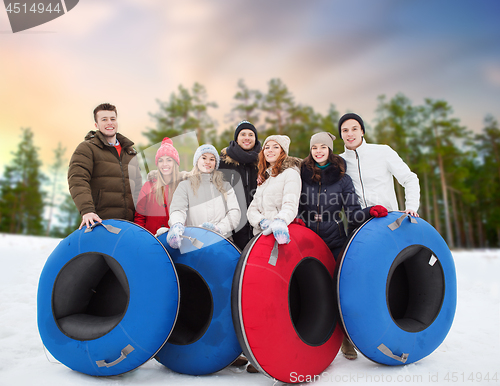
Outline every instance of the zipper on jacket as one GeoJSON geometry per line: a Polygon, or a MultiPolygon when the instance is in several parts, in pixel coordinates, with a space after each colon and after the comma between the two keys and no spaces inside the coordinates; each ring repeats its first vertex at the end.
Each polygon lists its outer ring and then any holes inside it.
{"type": "Polygon", "coordinates": [[[317,215],[318,217],[316,218],[317,222],[317,232],[315,233],[319,234],[319,219],[320,201],[321,183],[321,179],[319,182],[318,189],[317,206],[317,215]]]}
{"type": "Polygon", "coordinates": [[[119,156],[118,152],[114,146],[113,145],[113,150],[110,151],[114,152],[119,162],[120,169],[122,177],[123,189],[124,209],[124,214],[123,219],[125,220],[127,219],[128,209],[127,201],[126,196],[126,182],[125,175],[123,169],[122,159],[124,151],[123,147],[119,156]]]}
{"type": "Polygon", "coordinates": [[[127,199],[126,194],[126,183],[125,174],[123,170],[122,158],[125,151],[123,147],[122,150],[119,155],[118,152],[115,147],[114,150],[115,151],[118,158],[121,172],[122,176],[123,188],[124,210],[124,215],[123,219],[127,219],[128,209],[127,199]]]}
{"type": "MultiPolygon", "coordinates": [[[[209,217],[206,221],[214,224],[215,226],[215,217],[216,215],[215,208],[214,204],[216,196],[215,187],[213,183],[212,177],[210,177],[210,193],[211,197],[209,201],[212,203],[212,213],[210,216],[206,216],[209,217]]],[[[208,207],[208,202],[207,204],[207,209],[208,207]]]]}
{"type": "Polygon", "coordinates": [[[339,235],[341,237],[345,234],[344,225],[342,221],[337,221],[334,216],[334,221],[336,222],[338,227],[339,235]]]}
{"type": "Polygon", "coordinates": [[[127,217],[128,207],[126,197],[126,185],[125,176],[123,170],[123,165],[121,159],[119,159],[119,163],[122,176],[123,188],[124,207],[124,215],[123,219],[125,219],[126,221],[127,217]]]}
{"type": "Polygon", "coordinates": [[[252,167],[251,166],[247,166],[247,164],[243,164],[246,177],[246,185],[244,188],[245,194],[245,198],[247,207],[249,206],[252,200],[252,196],[250,186],[249,187],[250,172],[252,167]]]}
{"type": "Polygon", "coordinates": [[[355,152],[358,166],[358,170],[360,182],[362,190],[363,199],[364,201],[365,207],[367,207],[366,199],[364,189],[364,187],[361,174],[360,163],[359,157],[357,151],[358,150],[354,150],[355,152]]]}

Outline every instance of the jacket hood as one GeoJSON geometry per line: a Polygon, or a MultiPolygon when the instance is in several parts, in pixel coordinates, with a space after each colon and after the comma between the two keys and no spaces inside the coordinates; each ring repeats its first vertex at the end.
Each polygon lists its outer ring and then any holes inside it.
{"type": "MultiPolygon", "coordinates": [[[[284,160],[281,166],[281,169],[278,174],[279,174],[286,170],[287,169],[293,169],[300,173],[300,167],[302,160],[299,158],[288,156],[284,159],[284,160]]],[[[270,175],[272,167],[269,167],[266,171],[266,175],[270,175]]]]}
{"type": "MultiPolygon", "coordinates": [[[[85,140],[91,142],[100,148],[104,148],[104,146],[108,146],[106,140],[100,131],[90,130],[85,137],[85,140]]],[[[137,154],[136,150],[131,147],[135,144],[126,137],[119,133],[117,133],[116,136],[123,149],[130,148],[126,150],[128,154],[137,154]]]]}
{"type": "Polygon", "coordinates": [[[230,157],[227,153],[227,147],[221,150],[220,160],[228,164],[239,166],[239,162],[230,157]]]}
{"type": "MultiPolygon", "coordinates": [[[[321,171],[321,180],[322,184],[329,185],[333,184],[340,180],[342,177],[340,168],[337,165],[331,164],[321,171]]],[[[313,176],[313,170],[309,169],[305,164],[302,164],[300,172],[302,180],[310,184],[316,183],[312,181],[313,176]]]]}
{"type": "MultiPolygon", "coordinates": [[[[283,172],[287,169],[293,169],[299,173],[300,175],[300,167],[302,160],[299,158],[288,156],[284,159],[284,160],[281,166],[281,168],[278,174],[280,174],[283,172]]],[[[268,167],[265,172],[266,178],[266,179],[271,176],[272,167],[268,167]]]]}
{"type": "Polygon", "coordinates": [[[300,158],[289,156],[287,156],[283,162],[282,165],[282,171],[283,171],[289,168],[293,168],[300,172],[300,166],[302,161],[300,158]]]}

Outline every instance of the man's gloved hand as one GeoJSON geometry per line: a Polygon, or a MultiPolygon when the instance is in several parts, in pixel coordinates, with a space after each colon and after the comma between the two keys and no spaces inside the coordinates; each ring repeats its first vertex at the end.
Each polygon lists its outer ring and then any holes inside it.
{"type": "Polygon", "coordinates": [[[370,215],[374,217],[384,217],[388,215],[388,210],[383,206],[379,205],[375,205],[370,208],[370,215]]]}

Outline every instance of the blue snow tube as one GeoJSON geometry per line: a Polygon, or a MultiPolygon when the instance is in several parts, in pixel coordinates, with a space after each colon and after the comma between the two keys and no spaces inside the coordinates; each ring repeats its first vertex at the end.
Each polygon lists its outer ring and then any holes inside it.
{"type": "Polygon", "coordinates": [[[59,361],[73,370],[96,376],[107,376],[120,374],[136,368],[154,356],[165,343],[173,329],[179,308],[179,289],[177,276],[172,261],[160,242],[144,228],[124,220],[106,220],[101,224],[89,229],[77,230],[60,242],[47,260],[39,280],[37,307],[39,333],[46,348],[59,361]]]}
{"type": "Polygon", "coordinates": [[[436,230],[421,218],[416,219],[393,211],[387,217],[370,219],[354,233],[341,256],[336,286],[340,315],[345,331],[358,350],[369,359],[378,363],[389,365],[398,365],[416,362],[430,354],[442,343],[451,328],[456,308],[457,293],[456,276],[454,262],[448,246],[436,230]]]}
{"type": "Polygon", "coordinates": [[[183,374],[200,375],[213,373],[224,368],[233,362],[242,352],[233,326],[231,306],[231,292],[233,276],[241,254],[236,246],[216,232],[197,227],[186,227],[180,249],[172,249],[166,242],[167,233],[158,237],[167,249],[174,262],[179,278],[181,293],[180,311],[174,330],[167,343],[155,357],[158,361],[172,370],[183,374]]]}

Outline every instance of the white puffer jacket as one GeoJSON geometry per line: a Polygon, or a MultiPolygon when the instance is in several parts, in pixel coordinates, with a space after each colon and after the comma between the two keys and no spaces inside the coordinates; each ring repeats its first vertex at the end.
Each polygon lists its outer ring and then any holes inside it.
{"type": "Polygon", "coordinates": [[[382,205],[388,209],[394,211],[398,210],[398,205],[394,187],[393,175],[405,190],[405,209],[409,209],[417,211],[419,207],[420,193],[419,181],[417,175],[411,171],[407,165],[392,148],[386,145],[367,144],[364,139],[362,143],[357,149],[353,150],[346,149],[340,156],[345,159],[347,166],[346,172],[352,179],[361,207],[364,208],[375,205],[382,205]]]}
{"type": "Polygon", "coordinates": [[[226,192],[226,199],[211,181],[212,174],[201,173],[201,183],[195,195],[190,180],[190,179],[180,182],[172,198],[170,209],[169,227],[171,227],[176,223],[181,223],[186,226],[200,226],[205,222],[209,222],[217,226],[223,235],[226,235],[238,226],[240,219],[240,210],[236,196],[232,187],[228,182],[224,182],[223,187],[226,192]]]}
{"type": "Polygon", "coordinates": [[[264,219],[272,220],[281,219],[288,225],[292,222],[297,215],[301,191],[301,182],[299,166],[301,161],[293,157],[287,157],[284,161],[282,167],[283,171],[276,176],[268,178],[262,185],[258,186],[253,199],[247,211],[247,217],[255,235],[262,231],[259,223],[264,219]]]}

